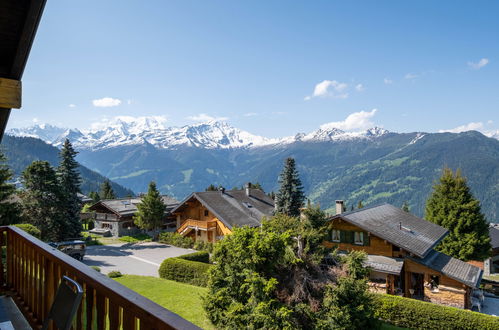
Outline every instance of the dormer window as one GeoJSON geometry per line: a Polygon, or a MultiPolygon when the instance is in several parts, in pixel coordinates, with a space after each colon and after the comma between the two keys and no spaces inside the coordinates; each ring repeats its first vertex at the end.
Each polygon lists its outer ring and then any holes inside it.
{"type": "Polygon", "coordinates": [[[354,232],[354,243],[357,245],[364,245],[364,233],[362,232],[354,232]]]}
{"type": "Polygon", "coordinates": [[[333,229],[332,232],[332,242],[340,242],[340,230],[333,229]]]}

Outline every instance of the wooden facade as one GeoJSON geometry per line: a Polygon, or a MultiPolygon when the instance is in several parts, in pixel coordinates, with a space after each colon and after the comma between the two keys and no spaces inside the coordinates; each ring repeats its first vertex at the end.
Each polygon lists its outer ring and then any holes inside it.
{"type": "Polygon", "coordinates": [[[209,210],[197,200],[193,199],[184,203],[185,207],[174,213],[177,223],[177,232],[185,236],[191,237],[194,241],[215,242],[219,240],[224,236],[230,234],[232,231],[209,210]]]}
{"type": "Polygon", "coordinates": [[[462,308],[469,308],[471,288],[441,273],[407,258],[411,254],[397,246],[340,218],[330,220],[329,240],[323,243],[328,247],[337,247],[341,251],[363,251],[370,255],[398,258],[404,258],[404,265],[399,276],[377,270],[371,271],[369,284],[372,291],[380,293],[394,294],[435,303],[462,308]],[[355,233],[363,233],[363,242],[355,241],[355,233]],[[333,231],[341,231],[339,236],[337,232],[333,231]]]}

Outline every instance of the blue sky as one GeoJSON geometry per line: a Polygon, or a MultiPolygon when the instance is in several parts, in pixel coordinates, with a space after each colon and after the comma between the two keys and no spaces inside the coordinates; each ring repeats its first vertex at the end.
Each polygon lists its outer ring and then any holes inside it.
{"type": "Polygon", "coordinates": [[[492,131],[499,130],[499,2],[495,1],[211,1],[130,1],[82,1],[50,0],[47,4],[23,79],[23,108],[12,112],[9,127],[22,127],[44,122],[66,127],[88,128],[93,123],[119,116],[164,116],[167,126],[179,126],[211,118],[223,118],[234,126],[266,137],[277,137],[311,131],[328,122],[335,122],[341,129],[356,130],[375,124],[396,132],[423,131],[434,132],[458,127],[492,131]]]}

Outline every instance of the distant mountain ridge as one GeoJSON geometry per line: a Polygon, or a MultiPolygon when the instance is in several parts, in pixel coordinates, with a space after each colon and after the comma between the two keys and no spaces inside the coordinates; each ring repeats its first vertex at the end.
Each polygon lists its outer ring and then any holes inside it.
{"type": "Polygon", "coordinates": [[[459,168],[467,178],[473,194],[481,201],[483,210],[489,220],[499,222],[499,141],[475,131],[459,133],[393,133],[378,127],[360,132],[347,132],[325,125],[309,134],[301,133],[283,139],[268,139],[252,135],[223,123],[215,122],[185,126],[180,128],[167,128],[160,122],[127,123],[125,119],[121,123],[110,123],[89,133],[52,128],[45,131],[35,128],[31,131],[17,131],[16,134],[31,134],[51,138],[54,145],[58,145],[64,136],[69,136],[79,152],[77,159],[83,165],[137,192],[146,192],[149,181],[154,180],[161,192],[182,199],[194,191],[201,191],[211,184],[222,185],[227,188],[239,187],[246,182],[259,182],[266,191],[278,190],[278,178],[285,157],[295,157],[308,199],[326,209],[333,209],[335,199],[344,199],[349,208],[362,200],[364,205],[387,202],[399,207],[407,200],[412,212],[419,216],[423,216],[425,203],[444,165],[454,169],[459,168]]]}
{"type": "Polygon", "coordinates": [[[292,143],[300,141],[333,141],[376,138],[389,132],[379,127],[372,128],[361,132],[346,132],[336,128],[320,128],[308,134],[300,133],[293,136],[276,139],[272,139],[254,135],[245,131],[231,126],[225,122],[213,121],[178,127],[166,127],[162,121],[154,117],[142,117],[138,118],[118,117],[104,127],[100,127],[89,130],[67,129],[45,124],[35,125],[31,127],[10,129],[7,133],[12,136],[38,138],[55,146],[60,146],[67,137],[77,149],[83,149],[98,150],[122,146],[140,145],[148,143],[160,149],[175,149],[183,146],[210,149],[250,148],[292,143]]]}

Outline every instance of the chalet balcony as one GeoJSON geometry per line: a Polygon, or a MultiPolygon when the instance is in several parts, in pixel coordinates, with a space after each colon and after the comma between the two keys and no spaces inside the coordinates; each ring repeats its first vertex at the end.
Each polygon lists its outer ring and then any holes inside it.
{"type": "Polygon", "coordinates": [[[57,289],[63,275],[70,277],[79,283],[84,288],[84,295],[83,299],[73,323],[73,329],[199,329],[195,325],[100,273],[28,234],[16,227],[3,225],[0,229],[0,245],[5,248],[4,253],[0,255],[0,284],[2,288],[3,294],[11,296],[25,317],[34,329],[40,328],[51,306],[57,289]]]}
{"type": "Polygon", "coordinates": [[[202,230],[206,231],[211,230],[215,230],[217,226],[217,224],[216,220],[207,221],[191,219],[185,219],[177,230],[178,233],[182,234],[191,229],[202,230]]]}

